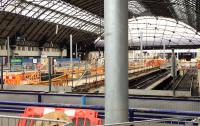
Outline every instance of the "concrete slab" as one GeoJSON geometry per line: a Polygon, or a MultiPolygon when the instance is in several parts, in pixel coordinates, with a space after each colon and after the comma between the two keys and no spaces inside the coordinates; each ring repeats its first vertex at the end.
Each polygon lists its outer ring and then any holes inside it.
{"type": "MultiPolygon", "coordinates": [[[[129,94],[132,95],[140,95],[155,96],[174,96],[173,93],[173,91],[171,90],[149,90],[135,89],[129,89],[129,94]]],[[[176,91],[175,94],[175,96],[182,97],[186,97],[191,96],[191,95],[190,91],[176,91]]]]}
{"type": "MultiPolygon", "coordinates": [[[[48,92],[49,90],[49,86],[45,85],[9,85],[5,84],[4,86],[4,90],[15,90],[30,91],[41,91],[48,92]]],[[[71,92],[72,90],[73,89],[69,86],[52,86],[52,91],[55,92],[71,92]]]]}

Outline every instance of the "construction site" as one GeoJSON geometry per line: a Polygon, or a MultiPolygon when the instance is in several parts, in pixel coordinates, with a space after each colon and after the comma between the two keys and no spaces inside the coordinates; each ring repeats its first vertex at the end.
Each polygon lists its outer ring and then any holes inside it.
{"type": "Polygon", "coordinates": [[[0,0],[0,126],[200,126],[200,121],[200,19],[200,1],[196,0],[103,0],[0,0]]]}

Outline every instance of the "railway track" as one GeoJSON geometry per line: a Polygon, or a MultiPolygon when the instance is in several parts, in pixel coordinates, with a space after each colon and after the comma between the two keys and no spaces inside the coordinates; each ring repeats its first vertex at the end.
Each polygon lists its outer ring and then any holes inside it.
{"type": "Polygon", "coordinates": [[[138,71],[133,73],[129,73],[128,77],[136,76],[141,74],[155,70],[159,69],[157,68],[150,68],[152,69],[141,70],[143,71],[138,71]]]}
{"type": "Polygon", "coordinates": [[[151,75],[146,76],[141,79],[136,80],[131,83],[129,83],[129,88],[132,89],[144,89],[151,85],[162,78],[169,74],[169,71],[165,70],[167,69],[162,69],[164,70],[161,70],[154,74],[149,74],[151,75]]]}
{"type": "MultiPolygon", "coordinates": [[[[173,90],[173,79],[169,84],[164,87],[163,90],[173,90]]],[[[180,82],[182,78],[181,76],[178,76],[175,80],[174,84],[175,83],[176,84],[180,82]]]]}
{"type": "MultiPolygon", "coordinates": [[[[89,83],[85,83],[82,85],[77,86],[73,88],[73,92],[87,92],[92,89],[98,88],[102,86],[104,86],[104,80],[101,81],[89,83]]],[[[151,69],[145,70],[132,73],[129,74],[129,77],[137,76],[144,73],[158,69],[159,68],[153,68],[151,69]]]]}
{"type": "Polygon", "coordinates": [[[195,78],[196,80],[195,76],[196,70],[192,69],[191,69],[187,71],[183,77],[182,76],[180,80],[176,85],[175,90],[186,91],[191,91],[194,83],[195,78]]]}

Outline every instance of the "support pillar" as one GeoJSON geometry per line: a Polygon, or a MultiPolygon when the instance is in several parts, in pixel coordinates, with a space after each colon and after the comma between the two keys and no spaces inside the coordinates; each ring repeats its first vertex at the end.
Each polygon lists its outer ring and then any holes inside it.
{"type": "Polygon", "coordinates": [[[49,76],[48,74],[49,80],[49,92],[51,92],[52,86],[52,82],[51,80],[52,76],[52,72],[51,74],[52,70],[52,65],[51,67],[52,63],[52,58],[50,56],[48,59],[48,66],[49,76]]]}
{"type": "Polygon", "coordinates": [[[64,49],[62,47],[60,50],[60,57],[63,58],[63,53],[64,49]]]}
{"type": "Polygon", "coordinates": [[[166,52],[165,54],[166,48],[165,43],[163,43],[163,59],[166,59],[166,52]]]}
{"type": "Polygon", "coordinates": [[[8,68],[10,68],[11,70],[10,59],[10,39],[8,35],[7,40],[7,64],[8,68]]]}
{"type": "Polygon", "coordinates": [[[173,78],[173,94],[175,97],[175,79],[177,75],[176,66],[177,66],[176,63],[176,57],[174,51],[174,49],[172,49],[171,63],[171,75],[173,78]]]}
{"type": "Polygon", "coordinates": [[[73,58],[72,60],[73,56],[73,48],[72,43],[73,45],[72,40],[72,33],[70,36],[70,61],[72,66],[72,64],[73,60],[72,62],[73,58]]]}
{"type": "Polygon", "coordinates": [[[4,85],[3,76],[3,56],[1,59],[1,90],[3,90],[3,83],[4,85]]]}
{"type": "Polygon", "coordinates": [[[104,0],[104,11],[105,19],[104,17],[105,35],[105,88],[105,124],[124,122],[128,122],[128,0],[104,0]]]}
{"type": "Polygon", "coordinates": [[[171,63],[171,76],[174,78],[176,78],[177,74],[176,71],[177,73],[177,69],[176,66],[177,68],[176,61],[176,57],[174,51],[174,49],[172,49],[171,63]]]}
{"type": "Polygon", "coordinates": [[[140,36],[140,60],[143,61],[144,60],[143,53],[143,40],[142,42],[143,38],[143,33],[141,31],[140,36]]]}
{"type": "Polygon", "coordinates": [[[200,68],[198,66],[198,94],[200,94],[200,68]]]}
{"type": "Polygon", "coordinates": [[[43,51],[43,47],[39,47],[39,57],[42,58],[43,51]]]}
{"type": "Polygon", "coordinates": [[[132,51],[132,61],[136,60],[135,59],[135,53],[133,49],[132,51]]]}
{"type": "Polygon", "coordinates": [[[11,58],[15,58],[16,52],[16,47],[18,46],[14,45],[10,45],[10,54],[11,58]]]}
{"type": "Polygon", "coordinates": [[[77,43],[76,44],[76,58],[78,58],[78,54],[77,43]]]}
{"type": "Polygon", "coordinates": [[[177,60],[179,60],[179,54],[177,50],[177,60]]]}

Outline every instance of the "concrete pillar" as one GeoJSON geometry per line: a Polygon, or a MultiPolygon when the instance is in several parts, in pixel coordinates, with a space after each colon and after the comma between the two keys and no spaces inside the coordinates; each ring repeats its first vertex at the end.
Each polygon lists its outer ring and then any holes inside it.
{"type": "Polygon", "coordinates": [[[164,42],[163,45],[163,59],[166,59],[166,53],[165,55],[166,47],[164,42]]]}
{"type": "Polygon", "coordinates": [[[176,71],[176,59],[174,51],[174,49],[172,49],[171,62],[171,75],[173,78],[173,94],[175,97],[175,85],[176,71]]]}
{"type": "Polygon", "coordinates": [[[104,0],[104,12],[105,18],[104,16],[105,36],[105,123],[108,124],[113,123],[124,122],[128,121],[128,0],[104,0]]]}
{"type": "Polygon", "coordinates": [[[174,78],[176,78],[177,74],[177,67],[176,69],[177,66],[176,61],[176,57],[174,51],[174,49],[172,49],[171,63],[171,76],[174,78]]]}

